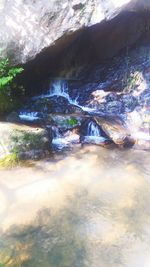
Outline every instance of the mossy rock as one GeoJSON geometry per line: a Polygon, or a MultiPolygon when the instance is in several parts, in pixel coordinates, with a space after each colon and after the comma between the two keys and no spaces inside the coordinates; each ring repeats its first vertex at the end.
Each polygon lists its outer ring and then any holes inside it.
{"type": "Polygon", "coordinates": [[[48,140],[46,136],[44,131],[38,131],[37,129],[37,132],[32,131],[16,130],[15,130],[12,135],[11,139],[12,141],[13,149],[11,149],[15,152],[21,152],[30,150],[35,149],[46,149],[46,148],[48,144],[48,140]]]}
{"type": "Polygon", "coordinates": [[[15,166],[19,161],[20,157],[26,159],[35,159],[40,158],[41,155],[47,155],[50,149],[50,141],[48,138],[47,131],[41,128],[34,128],[36,127],[27,126],[19,124],[5,123],[1,122],[0,125],[0,167],[4,167],[15,166]]]}
{"type": "Polygon", "coordinates": [[[50,116],[54,124],[58,126],[59,128],[66,129],[71,129],[77,126],[80,126],[81,124],[82,118],[78,116],[62,115],[52,115],[50,116]]]}

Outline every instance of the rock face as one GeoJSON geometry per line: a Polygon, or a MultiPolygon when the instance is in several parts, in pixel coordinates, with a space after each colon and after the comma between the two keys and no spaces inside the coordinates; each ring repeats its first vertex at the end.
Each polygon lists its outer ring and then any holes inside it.
{"type": "MultiPolygon", "coordinates": [[[[110,20],[115,17],[123,11],[128,11],[130,12],[135,11],[140,12],[150,10],[150,5],[149,1],[140,0],[136,1],[132,0],[74,0],[73,1],[67,0],[35,0],[1,0],[0,7],[0,45],[3,54],[7,54],[12,57],[13,62],[16,64],[24,63],[32,59],[44,49],[50,47],[53,52],[60,54],[63,50],[68,48],[75,40],[77,49],[79,38],[84,31],[83,39],[87,40],[87,37],[85,33],[85,29],[89,29],[94,26],[94,27],[90,33],[97,31],[102,31],[98,24],[105,21],[110,20]]],[[[142,31],[140,17],[136,23],[133,23],[131,28],[127,30],[128,34],[132,33],[132,29],[138,29],[137,36],[142,31]]],[[[122,28],[121,23],[114,32],[117,36],[122,28]]],[[[99,42],[99,35],[94,40],[94,42],[99,42]]],[[[114,38],[111,33],[110,40],[114,38]]],[[[136,39],[135,32],[133,38],[136,39]]]]}
{"type": "Polygon", "coordinates": [[[22,74],[20,83],[23,84],[28,94],[31,90],[33,94],[40,91],[44,81],[49,77],[76,77],[79,71],[89,65],[99,63],[111,58],[123,49],[131,46],[145,36],[148,36],[150,21],[150,5],[149,1],[139,0],[73,0],[49,0],[6,0],[0,2],[0,51],[2,55],[10,57],[12,65],[24,64],[24,73],[22,74]]]}
{"type": "Polygon", "coordinates": [[[6,157],[12,153],[17,153],[18,157],[21,159],[38,159],[45,156],[48,152],[50,148],[50,138],[49,140],[47,131],[41,128],[37,128],[23,125],[9,123],[1,122],[0,125],[0,159],[2,159],[6,157]]]}

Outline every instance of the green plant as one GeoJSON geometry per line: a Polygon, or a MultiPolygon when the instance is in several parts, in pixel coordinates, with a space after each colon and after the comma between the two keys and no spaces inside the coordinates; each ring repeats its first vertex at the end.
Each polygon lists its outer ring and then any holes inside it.
{"type": "Polygon", "coordinates": [[[17,75],[18,74],[20,74],[23,70],[23,68],[15,67],[10,67],[10,64],[8,58],[4,59],[3,58],[0,62],[0,89],[3,89],[11,83],[17,75]]]}
{"type": "MultiPolygon", "coordinates": [[[[10,67],[10,63],[8,59],[8,58],[4,59],[0,59],[0,115],[2,115],[11,111],[14,109],[18,108],[20,102],[14,95],[14,88],[16,91],[16,85],[14,81],[14,80],[18,74],[20,74],[23,70],[23,68],[17,67],[10,67]]],[[[22,88],[21,89],[22,91],[22,88]]]]}
{"type": "MultiPolygon", "coordinates": [[[[10,154],[1,159],[0,160],[0,168],[10,168],[15,167],[18,163],[19,161],[17,153],[14,152],[10,154]]],[[[1,267],[1,264],[0,266],[1,267]]]]}

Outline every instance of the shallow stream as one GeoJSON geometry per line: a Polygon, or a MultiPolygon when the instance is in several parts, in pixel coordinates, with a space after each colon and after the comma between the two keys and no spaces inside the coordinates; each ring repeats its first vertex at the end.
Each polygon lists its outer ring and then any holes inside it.
{"type": "Polygon", "coordinates": [[[110,150],[97,146],[92,146],[88,145],[82,148],[75,148],[75,151],[55,154],[48,160],[39,161],[35,163],[30,162],[29,166],[19,167],[9,170],[0,170],[0,227],[1,231],[0,246],[0,266],[21,267],[106,267],[150,267],[150,180],[149,151],[109,149],[110,150]]]}

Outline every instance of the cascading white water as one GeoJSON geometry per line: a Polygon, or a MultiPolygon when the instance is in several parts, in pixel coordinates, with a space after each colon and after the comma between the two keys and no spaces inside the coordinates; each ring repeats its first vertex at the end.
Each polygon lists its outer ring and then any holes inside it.
{"type": "Polygon", "coordinates": [[[61,134],[59,128],[54,126],[53,128],[52,126],[53,133],[53,137],[56,138],[61,138],[61,134]]]}
{"type": "Polygon", "coordinates": [[[85,135],[84,138],[84,142],[87,143],[99,144],[103,143],[108,139],[106,138],[102,136],[101,137],[101,132],[98,126],[95,122],[91,121],[93,122],[89,122],[87,129],[86,137],[85,135]]]}
{"type": "Polygon", "coordinates": [[[94,137],[99,136],[101,135],[101,134],[100,130],[97,124],[92,121],[93,122],[89,122],[87,130],[87,136],[96,136],[94,137]]]}
{"type": "MultiPolygon", "coordinates": [[[[70,104],[80,107],[83,111],[92,112],[96,112],[96,110],[85,106],[81,106],[78,101],[79,96],[76,96],[76,98],[72,99],[69,94],[68,85],[67,81],[63,80],[54,80],[49,89],[45,94],[39,95],[32,98],[32,100],[42,99],[44,98],[48,98],[54,96],[61,96],[67,99],[70,104]]],[[[34,121],[38,119],[39,119],[38,114],[37,112],[31,112],[21,111],[19,115],[20,119],[26,121],[34,121]]]]}
{"type": "Polygon", "coordinates": [[[21,120],[28,121],[34,121],[39,119],[38,112],[20,112],[19,116],[21,120]]]}
{"type": "Polygon", "coordinates": [[[42,98],[45,98],[55,96],[61,96],[67,99],[70,104],[76,105],[80,107],[80,105],[78,103],[78,96],[74,99],[73,99],[69,96],[68,85],[67,81],[63,80],[54,80],[52,84],[50,86],[49,91],[44,94],[37,96],[33,97],[32,99],[34,100],[42,98]]]}
{"type": "Polygon", "coordinates": [[[56,148],[57,146],[57,149],[62,149],[62,148],[70,146],[72,144],[80,143],[79,142],[79,135],[78,135],[74,133],[74,134],[70,131],[68,131],[64,134],[63,135],[57,127],[53,127],[53,138],[52,143],[55,147],[56,148]]]}
{"type": "Polygon", "coordinates": [[[68,100],[70,99],[68,91],[68,85],[66,81],[62,80],[55,80],[50,88],[49,92],[50,96],[62,96],[68,99],[68,100]]]}
{"type": "Polygon", "coordinates": [[[68,89],[68,85],[67,81],[63,80],[55,80],[52,85],[50,89],[50,96],[62,96],[66,98],[69,102],[71,104],[79,106],[78,103],[78,95],[75,99],[71,99],[71,97],[69,95],[68,89]]]}

